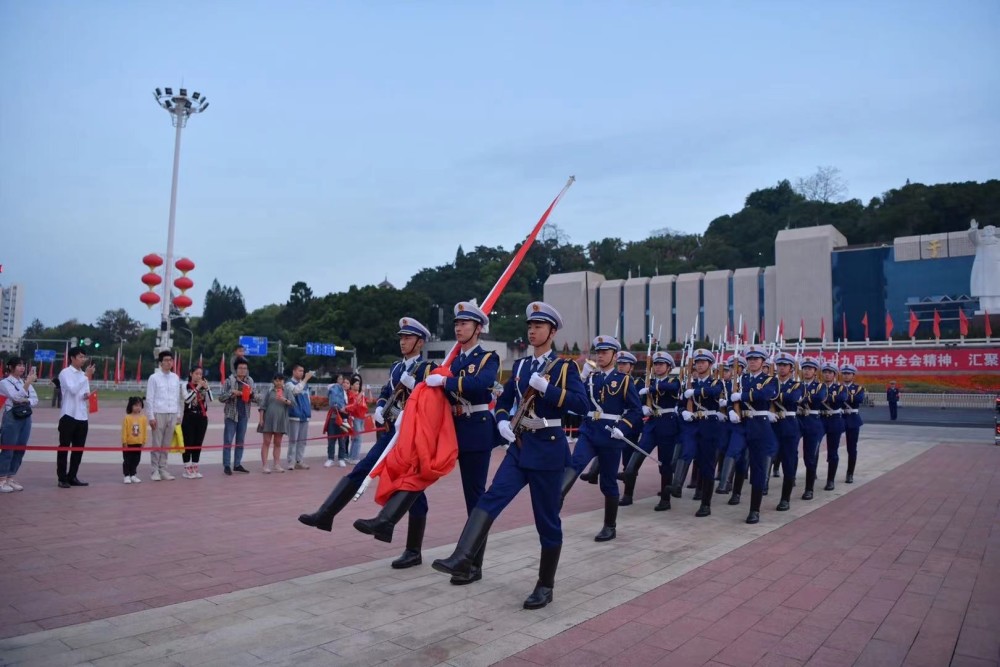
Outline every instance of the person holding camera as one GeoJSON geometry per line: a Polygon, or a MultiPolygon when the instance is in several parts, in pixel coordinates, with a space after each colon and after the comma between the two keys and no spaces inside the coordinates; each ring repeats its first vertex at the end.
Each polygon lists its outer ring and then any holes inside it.
{"type": "Polygon", "coordinates": [[[69,366],[60,371],[59,375],[62,397],[61,417],[58,424],[59,446],[57,453],[57,475],[59,488],[69,488],[75,486],[90,486],[78,478],[78,472],[87,438],[89,423],[89,402],[91,395],[90,382],[93,378],[96,366],[89,364],[87,355],[83,347],[75,346],[68,349],[69,366]],[[68,452],[71,446],[75,451],[68,452]]]}
{"type": "Polygon", "coordinates": [[[15,477],[25,454],[25,449],[6,449],[5,447],[25,447],[29,440],[32,422],[32,409],[39,403],[33,384],[37,380],[34,366],[25,378],[25,362],[19,357],[11,357],[6,364],[6,376],[0,383],[0,398],[6,399],[3,403],[0,424],[0,494],[23,490],[23,486],[16,481],[15,477]]]}
{"type": "Polygon", "coordinates": [[[311,371],[307,373],[301,364],[296,363],[292,365],[291,378],[285,381],[284,387],[286,396],[293,402],[288,411],[288,446],[286,462],[287,470],[308,470],[310,466],[305,463],[305,451],[308,434],[308,428],[312,413],[308,383],[315,374],[311,371]]]}

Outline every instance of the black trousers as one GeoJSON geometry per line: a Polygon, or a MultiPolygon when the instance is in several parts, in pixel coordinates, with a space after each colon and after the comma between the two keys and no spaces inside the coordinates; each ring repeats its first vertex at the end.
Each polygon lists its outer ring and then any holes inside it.
{"type": "Polygon", "coordinates": [[[85,446],[89,426],[89,422],[85,420],[77,420],[65,415],[60,418],[58,423],[59,443],[60,448],[57,452],[57,471],[58,481],[67,482],[77,478],[79,467],[82,460],[83,452],[79,451],[68,452],[68,447],[81,448],[85,446]],[[69,466],[67,471],[67,454],[69,454],[69,466]]]}
{"type": "Polygon", "coordinates": [[[194,417],[185,415],[181,425],[185,444],[185,448],[182,454],[182,459],[185,464],[190,463],[199,463],[202,450],[201,450],[207,430],[208,420],[206,416],[198,417],[194,417]]]}
{"type": "Polygon", "coordinates": [[[137,470],[141,460],[141,443],[134,445],[126,445],[127,449],[123,453],[123,474],[126,476],[137,476],[137,470]]]}
{"type": "Polygon", "coordinates": [[[890,415],[890,419],[894,421],[897,420],[898,412],[898,404],[895,402],[889,402],[888,404],[890,415]]]}

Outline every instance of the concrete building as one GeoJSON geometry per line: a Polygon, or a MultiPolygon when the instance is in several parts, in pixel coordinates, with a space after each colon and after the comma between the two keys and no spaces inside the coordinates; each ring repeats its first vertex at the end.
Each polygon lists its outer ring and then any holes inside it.
{"type": "Polygon", "coordinates": [[[23,334],[23,324],[24,294],[23,285],[15,283],[7,286],[0,286],[0,352],[16,352],[19,347],[20,340],[23,334]]]}

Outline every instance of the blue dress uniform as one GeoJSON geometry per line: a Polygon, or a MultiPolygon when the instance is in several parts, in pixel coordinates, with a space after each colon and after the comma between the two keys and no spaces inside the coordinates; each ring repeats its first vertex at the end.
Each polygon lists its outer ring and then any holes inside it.
{"type": "MultiPolygon", "coordinates": [[[[400,386],[405,373],[412,378],[412,384],[423,380],[436,367],[435,363],[426,360],[419,355],[395,362],[390,371],[390,378],[382,388],[376,409],[376,422],[384,422],[386,427],[367,454],[348,474],[340,479],[337,485],[317,512],[300,515],[299,522],[322,530],[331,531],[334,517],[347,505],[376,464],[395,433],[395,422],[401,406],[408,394],[406,387],[410,380],[400,386]]],[[[422,494],[409,509],[409,523],[406,549],[401,557],[391,564],[398,569],[420,564],[420,552],[426,520],[427,508],[426,498],[422,494]]],[[[415,336],[425,341],[430,338],[430,331],[415,318],[405,317],[399,320],[398,336],[415,336]]]]}
{"type": "MultiPolygon", "coordinates": [[[[595,370],[585,380],[588,404],[573,452],[570,466],[565,473],[562,485],[562,498],[566,496],[579,474],[596,455],[598,460],[600,489],[605,498],[605,516],[604,527],[595,538],[598,542],[614,539],[619,495],[617,476],[623,443],[615,437],[615,430],[623,434],[641,424],[642,413],[640,400],[632,378],[616,370],[606,372],[595,370]]],[[[593,341],[593,350],[620,350],[620,344],[614,337],[598,336],[593,341]]]]}
{"type": "Polygon", "coordinates": [[[896,421],[898,416],[898,404],[900,396],[899,390],[895,385],[895,381],[892,381],[886,392],[886,397],[890,415],[890,421],[896,421]]]}
{"type": "MultiPolygon", "coordinates": [[[[799,423],[803,441],[803,458],[806,469],[805,491],[802,496],[803,501],[813,499],[814,486],[817,475],[820,448],[825,432],[825,426],[821,417],[827,397],[827,386],[815,378],[810,381],[803,381],[803,391],[802,408],[800,412],[799,423]]],[[[820,364],[816,359],[808,358],[800,364],[803,369],[812,368],[819,372],[820,364]]]]}
{"type": "MultiPolygon", "coordinates": [[[[710,515],[711,499],[714,491],[716,455],[724,431],[720,416],[720,399],[725,400],[723,394],[725,386],[722,380],[714,377],[709,373],[704,377],[691,376],[687,387],[683,389],[680,400],[682,421],[692,424],[691,438],[684,442],[682,424],[682,457],[677,461],[673,475],[673,495],[679,497],[680,488],[683,484],[689,463],[694,459],[699,475],[698,485],[701,495],[701,504],[695,515],[701,517],[710,515]]],[[[711,351],[700,348],[693,353],[693,362],[707,361],[711,367],[715,362],[715,356],[711,351]]]]}
{"type": "MultiPolygon", "coordinates": [[[[777,452],[778,444],[771,423],[778,418],[772,410],[772,401],[778,396],[778,382],[775,377],[765,374],[762,370],[755,374],[745,373],[742,379],[742,391],[736,395],[743,409],[741,418],[745,424],[745,429],[749,459],[751,491],[751,503],[746,523],[757,523],[759,518],[760,505],[767,482],[772,460],[777,452]]],[[[763,348],[755,346],[748,349],[745,358],[767,358],[763,348]]]]}
{"type": "MultiPolygon", "coordinates": [[[[660,502],[654,507],[656,511],[670,510],[670,489],[672,482],[674,456],[680,431],[678,410],[679,396],[681,388],[679,377],[668,373],[658,376],[651,376],[648,388],[638,389],[643,403],[642,411],[646,419],[637,445],[648,454],[656,447],[661,481],[660,502]]],[[[639,468],[647,458],[633,451],[624,475],[624,494],[619,505],[631,505],[639,468]]],[[[664,364],[667,369],[674,367],[674,361],[670,353],[659,351],[652,355],[651,364],[664,364]]]]}
{"type": "Polygon", "coordinates": [[[845,434],[848,456],[848,464],[845,483],[853,483],[853,477],[857,460],[857,448],[860,432],[863,421],[859,411],[865,400],[865,390],[863,386],[853,381],[857,371],[855,366],[847,364],[842,367],[841,371],[847,391],[847,398],[844,409],[845,434]]]}
{"type": "MultiPolygon", "coordinates": [[[[839,463],[839,449],[841,437],[845,429],[843,414],[843,409],[847,400],[847,391],[843,385],[835,380],[827,383],[827,397],[824,403],[822,417],[826,436],[828,469],[827,482],[823,490],[833,490],[835,486],[834,482],[839,463]]],[[[836,377],[838,369],[834,364],[823,364],[823,373],[831,372],[836,377]]]]}
{"type": "MultiPolygon", "coordinates": [[[[568,409],[582,414],[587,411],[587,397],[575,362],[558,358],[550,352],[537,359],[529,357],[517,360],[496,405],[496,416],[500,433],[508,440],[513,439],[488,491],[480,499],[470,515],[454,552],[450,558],[435,561],[434,569],[459,577],[466,576],[474,566],[474,555],[480,551],[492,523],[525,485],[529,486],[533,511],[541,548],[538,584],[524,606],[532,609],[542,607],[552,600],[552,589],[562,543],[560,513],[560,481],[571,458],[566,435],[560,423],[568,409]],[[546,380],[544,392],[532,387],[532,378],[537,372],[546,380]],[[527,410],[516,415],[517,434],[512,431],[511,416],[516,401],[518,411],[527,410]],[[533,393],[530,409],[525,407],[525,401],[533,393]]],[[[527,322],[549,322],[556,330],[563,324],[559,312],[544,302],[533,302],[527,309],[527,322]]]]}
{"type": "MultiPolygon", "coordinates": [[[[723,434],[726,445],[723,467],[720,476],[720,485],[716,492],[722,494],[731,493],[729,505],[738,505],[741,500],[741,493],[749,468],[749,459],[746,441],[745,426],[737,411],[738,405],[728,406],[727,419],[723,434]]],[[[726,361],[727,365],[733,367],[733,379],[724,381],[725,396],[731,396],[736,389],[736,380],[737,376],[742,384],[743,371],[746,367],[746,360],[741,356],[736,356],[726,361]]]]}
{"type": "MultiPolygon", "coordinates": [[[[804,392],[803,385],[790,374],[787,380],[781,381],[779,377],[778,395],[774,403],[778,420],[773,425],[779,446],[779,454],[783,475],[781,497],[776,511],[787,511],[790,507],[790,495],[794,486],[798,462],[798,448],[801,435],[797,414],[804,392]]],[[[787,353],[781,353],[776,358],[776,364],[794,367],[795,359],[787,353]]]]}

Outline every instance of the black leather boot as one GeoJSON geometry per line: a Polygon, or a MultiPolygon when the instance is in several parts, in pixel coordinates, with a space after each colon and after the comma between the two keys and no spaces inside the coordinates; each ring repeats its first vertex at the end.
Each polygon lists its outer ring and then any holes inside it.
{"type": "Polygon", "coordinates": [[[765,476],[763,488],[762,493],[764,496],[768,496],[770,479],[766,472],[772,469],[772,457],[765,457],[765,476]]]}
{"type": "Polygon", "coordinates": [[[564,469],[561,487],[560,510],[561,508],[566,496],[577,480],[578,476],[574,468],[569,467],[564,469]]]}
{"type": "Polygon", "coordinates": [[[802,496],[802,500],[811,500],[814,496],[814,487],[816,476],[816,472],[812,470],[807,469],[806,473],[805,490],[802,496]]]}
{"type": "Polygon", "coordinates": [[[391,563],[392,569],[404,569],[420,565],[422,561],[421,549],[426,525],[426,516],[414,516],[410,514],[408,522],[407,537],[405,550],[400,557],[391,563]]]}
{"type": "Polygon", "coordinates": [[[715,469],[716,473],[715,480],[720,482],[722,478],[722,470],[725,457],[725,452],[718,452],[716,456],[716,460],[715,469]]]}
{"type": "Polygon", "coordinates": [[[845,483],[850,484],[854,484],[854,473],[857,460],[857,455],[848,454],[848,462],[845,483]]]}
{"type": "Polygon", "coordinates": [[[393,533],[394,527],[408,511],[421,492],[415,491],[398,491],[392,495],[375,518],[371,519],[357,519],[353,525],[357,531],[371,535],[378,541],[391,542],[393,533]]]}
{"type": "Polygon", "coordinates": [[[690,462],[679,458],[676,462],[672,476],[673,485],[671,491],[671,495],[676,498],[682,497],[682,488],[687,476],[688,470],[690,466],[690,462]]]}
{"type": "Polygon", "coordinates": [[[697,517],[711,516],[711,500],[713,492],[714,482],[715,480],[709,477],[702,479],[701,489],[702,493],[702,501],[698,511],[697,511],[695,515],[697,517]]]}
{"type": "Polygon", "coordinates": [[[755,524],[759,522],[760,518],[759,514],[761,502],[762,502],[763,490],[756,487],[752,487],[751,494],[751,501],[749,513],[745,523],[750,524],[755,524]]]}
{"type": "Polygon", "coordinates": [[[624,492],[619,502],[619,506],[628,506],[633,504],[633,496],[639,470],[646,457],[634,451],[624,471],[621,475],[621,478],[624,482],[624,492]]]}
{"type": "Polygon", "coordinates": [[[605,496],[605,509],[604,524],[601,530],[594,538],[596,542],[603,542],[615,539],[616,535],[616,521],[619,503],[618,497],[605,496]]]}
{"type": "Polygon", "coordinates": [[[835,478],[838,466],[837,461],[832,463],[828,463],[828,473],[827,482],[824,488],[827,492],[835,489],[835,478]]]}
{"type": "Polygon", "coordinates": [[[658,503],[654,508],[654,511],[666,511],[671,509],[670,499],[672,475],[670,474],[661,474],[661,484],[660,499],[658,503]]]}
{"type": "Polygon", "coordinates": [[[532,593],[523,603],[524,609],[540,609],[553,601],[554,576],[556,572],[561,551],[561,546],[542,548],[540,559],[538,580],[532,593]]]}
{"type": "Polygon", "coordinates": [[[360,486],[360,483],[355,482],[347,477],[342,477],[322,505],[314,514],[302,514],[298,517],[298,521],[306,525],[330,532],[332,528],[333,519],[350,501],[360,486]]]}
{"type": "Polygon", "coordinates": [[[579,476],[580,479],[586,481],[591,484],[597,484],[599,480],[599,460],[595,457],[592,461],[588,469],[584,473],[579,476]]]}
{"type": "Polygon", "coordinates": [[[723,462],[722,469],[720,476],[720,483],[715,493],[721,494],[730,493],[732,489],[732,481],[735,465],[735,460],[730,457],[726,457],[723,462]]]}
{"type": "Polygon", "coordinates": [[[488,539],[484,539],[481,545],[473,557],[473,563],[468,576],[464,575],[453,575],[449,582],[453,585],[466,585],[482,580],[482,567],[487,543],[488,539]]]}
{"type": "Polygon", "coordinates": [[[735,473],[733,488],[728,504],[729,505],[739,505],[741,501],[741,493],[745,479],[744,472],[740,471],[735,473]]]}
{"type": "Polygon", "coordinates": [[[696,465],[692,471],[690,480],[686,488],[695,489],[699,488],[700,472],[699,468],[696,465]]]}
{"type": "Polygon", "coordinates": [[[471,578],[476,556],[484,545],[493,520],[486,511],[476,507],[469,516],[453,553],[450,557],[433,561],[432,566],[435,570],[451,575],[452,577],[471,578]]]}
{"type": "Polygon", "coordinates": [[[794,478],[784,478],[782,485],[782,493],[780,501],[777,507],[777,511],[788,511],[790,508],[790,495],[795,482],[794,478]]]}
{"type": "Polygon", "coordinates": [[[777,461],[773,461],[772,476],[775,477],[780,477],[780,461],[775,460],[777,461]]]}

